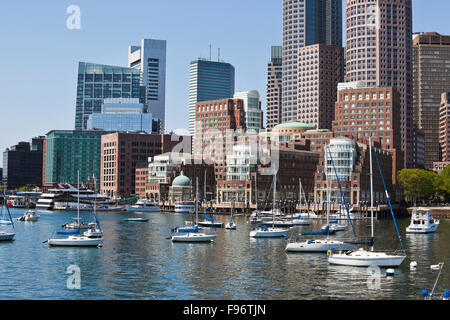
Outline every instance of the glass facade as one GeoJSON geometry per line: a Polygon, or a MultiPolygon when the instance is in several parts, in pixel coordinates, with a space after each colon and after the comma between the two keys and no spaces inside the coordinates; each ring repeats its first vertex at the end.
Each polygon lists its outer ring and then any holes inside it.
{"type": "Polygon", "coordinates": [[[92,114],[89,118],[87,125],[87,130],[99,129],[107,131],[134,132],[145,132],[151,134],[153,131],[153,119],[152,114],[146,114],[142,113],[138,114],[119,114],[92,114]]]}
{"type": "Polygon", "coordinates": [[[108,133],[104,131],[55,131],[48,132],[47,136],[45,152],[45,184],[64,183],[77,183],[77,172],[80,171],[80,178],[81,182],[86,183],[91,180],[94,174],[98,186],[100,181],[101,136],[108,133]]]}
{"type": "Polygon", "coordinates": [[[234,99],[241,99],[244,101],[245,121],[247,132],[258,133],[262,129],[263,125],[263,114],[261,108],[260,96],[258,92],[254,90],[253,91],[239,92],[234,94],[234,99]]]}
{"type": "Polygon", "coordinates": [[[109,98],[141,98],[140,71],[137,69],[80,62],[78,69],[77,97],[76,104],[75,130],[86,130],[88,120],[90,115],[96,113],[100,113],[104,99],[109,98]]]}
{"type": "Polygon", "coordinates": [[[189,131],[191,135],[194,135],[195,127],[195,107],[197,102],[225,99],[233,97],[235,89],[235,69],[231,64],[227,63],[204,60],[198,60],[191,62],[190,66],[189,89],[189,131]]]}

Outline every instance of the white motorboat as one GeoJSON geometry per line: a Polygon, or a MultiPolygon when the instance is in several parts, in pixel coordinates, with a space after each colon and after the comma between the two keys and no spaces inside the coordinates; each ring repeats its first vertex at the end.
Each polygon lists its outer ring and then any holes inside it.
{"type": "Polygon", "coordinates": [[[280,228],[275,227],[275,214],[282,211],[275,209],[276,203],[276,173],[274,173],[273,184],[273,199],[272,197],[273,204],[273,208],[270,213],[276,213],[272,214],[272,227],[260,226],[259,225],[250,232],[250,237],[255,238],[276,238],[288,236],[287,235],[288,230],[280,228]]]}
{"type": "Polygon", "coordinates": [[[176,234],[172,236],[172,242],[211,242],[215,240],[217,235],[213,235],[201,233],[195,233],[197,232],[193,233],[176,234]]]}
{"type": "Polygon", "coordinates": [[[47,243],[48,243],[49,246],[66,246],[73,247],[71,246],[78,247],[96,247],[102,244],[104,238],[100,237],[96,237],[92,238],[84,235],[83,236],[77,235],[71,235],[66,238],[58,239],[56,238],[52,239],[48,239],[47,243]]]}
{"type": "Polygon", "coordinates": [[[135,205],[126,207],[126,210],[132,212],[161,212],[161,211],[160,207],[156,205],[157,204],[153,202],[148,200],[138,200],[135,205]]]}
{"type": "Polygon", "coordinates": [[[286,251],[291,252],[327,252],[330,250],[352,250],[355,246],[352,244],[341,241],[325,239],[321,240],[308,240],[301,242],[294,242],[288,243],[286,247],[286,251]]]}
{"type": "MultiPolygon", "coordinates": [[[[356,251],[335,253],[331,251],[328,254],[328,261],[330,264],[350,266],[363,267],[373,266],[384,267],[399,267],[406,257],[405,249],[403,248],[403,254],[402,255],[390,254],[383,252],[375,252],[372,245],[372,250],[368,251],[362,248],[356,251]]],[[[373,240],[374,234],[374,225],[373,202],[373,181],[372,158],[372,144],[371,139],[369,136],[370,160],[370,175],[371,197],[371,237],[373,240]]],[[[384,182],[383,175],[375,152],[380,173],[389,205],[394,221],[396,228],[397,226],[390,202],[390,198],[384,182]]],[[[398,236],[403,247],[398,229],[397,230],[398,236]]]]}
{"type": "Polygon", "coordinates": [[[27,210],[22,217],[18,218],[17,217],[17,221],[34,222],[38,221],[40,217],[36,212],[32,210],[27,210]]]}
{"type": "Polygon", "coordinates": [[[195,206],[193,202],[176,202],[175,205],[175,213],[183,214],[187,214],[192,213],[195,211],[195,206]]]}
{"type": "Polygon", "coordinates": [[[328,260],[330,264],[350,266],[367,267],[371,266],[386,267],[398,267],[405,259],[407,255],[392,255],[382,252],[378,252],[368,251],[362,248],[358,249],[360,250],[354,251],[350,251],[343,253],[336,254],[330,253],[328,260]]]}
{"type": "Polygon", "coordinates": [[[411,219],[411,223],[406,229],[406,233],[421,233],[419,234],[428,233],[432,233],[436,232],[439,224],[439,220],[433,219],[432,213],[432,209],[422,208],[414,208],[412,214],[411,219]]]}

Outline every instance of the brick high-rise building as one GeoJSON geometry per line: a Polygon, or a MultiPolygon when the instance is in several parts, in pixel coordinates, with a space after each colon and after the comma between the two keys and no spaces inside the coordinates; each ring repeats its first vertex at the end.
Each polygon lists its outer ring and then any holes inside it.
{"type": "Polygon", "coordinates": [[[101,160],[100,189],[103,194],[108,194],[111,196],[128,196],[136,194],[135,184],[136,174],[136,168],[139,163],[148,161],[148,158],[170,151],[177,145],[187,139],[192,139],[189,137],[180,137],[180,140],[172,141],[172,135],[125,133],[115,132],[117,133],[108,134],[101,136],[101,160]]]}
{"type": "Polygon", "coordinates": [[[450,92],[446,92],[441,95],[440,117],[439,134],[439,140],[442,156],[442,162],[446,162],[450,161],[450,92]]]}
{"type": "Polygon", "coordinates": [[[370,135],[374,141],[380,142],[382,148],[389,151],[393,154],[392,160],[393,160],[393,182],[395,185],[395,173],[403,167],[403,152],[401,152],[401,139],[400,132],[401,128],[400,117],[400,95],[394,88],[359,88],[357,89],[346,89],[339,91],[336,106],[336,111],[335,120],[333,123],[333,130],[337,136],[352,136],[356,138],[365,138],[367,141],[370,135]]]}
{"type": "Polygon", "coordinates": [[[226,178],[226,159],[227,153],[232,151],[232,148],[236,141],[233,135],[242,135],[246,132],[244,102],[240,99],[227,99],[223,100],[216,100],[196,103],[195,124],[194,151],[194,158],[202,160],[207,163],[214,164],[216,172],[216,180],[222,180],[226,178]]]}
{"type": "Polygon", "coordinates": [[[412,106],[412,0],[358,0],[346,0],[346,81],[363,81],[369,87],[377,86],[382,87],[393,87],[400,93],[401,101],[401,125],[402,149],[405,153],[405,165],[409,167],[411,163],[412,157],[410,145],[412,140],[413,117],[412,106]]]}
{"type": "Polygon", "coordinates": [[[414,93],[413,95],[414,125],[424,131],[425,155],[425,169],[432,169],[433,163],[440,160],[439,129],[439,122],[440,120],[439,111],[441,104],[441,94],[450,89],[450,36],[445,36],[431,31],[431,33],[415,34],[413,38],[413,85],[414,93]]]}
{"type": "Polygon", "coordinates": [[[282,94],[282,46],[272,46],[271,51],[271,60],[268,64],[267,94],[266,122],[266,126],[267,130],[271,130],[275,126],[281,123],[282,94]]]}
{"type": "Polygon", "coordinates": [[[299,48],[317,43],[332,45],[342,47],[342,0],[283,0],[283,47],[282,51],[283,55],[282,104],[282,122],[292,121],[298,119],[298,112],[297,99],[300,88],[300,82],[298,78],[298,56],[299,48]]]}
{"type": "Polygon", "coordinates": [[[333,46],[321,44],[316,44],[299,48],[298,53],[298,90],[297,113],[297,120],[303,123],[314,125],[318,129],[331,129],[334,116],[334,110],[338,83],[342,82],[344,77],[344,56],[342,47],[333,46]]]}

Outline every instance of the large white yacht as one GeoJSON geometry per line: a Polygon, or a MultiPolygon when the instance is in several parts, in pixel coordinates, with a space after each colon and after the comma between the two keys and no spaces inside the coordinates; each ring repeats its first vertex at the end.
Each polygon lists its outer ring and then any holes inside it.
{"type": "Polygon", "coordinates": [[[126,210],[132,212],[160,212],[161,210],[159,206],[155,203],[151,201],[147,200],[138,200],[135,205],[126,207],[126,210]]]}
{"type": "Polygon", "coordinates": [[[420,208],[414,208],[412,214],[411,219],[411,223],[406,229],[406,233],[431,233],[436,232],[439,224],[439,220],[433,219],[432,213],[432,209],[420,208]]]}
{"type": "Polygon", "coordinates": [[[50,189],[42,194],[36,205],[36,209],[45,210],[77,210],[78,206],[78,194],[79,192],[80,204],[80,209],[90,209],[94,199],[97,204],[106,204],[112,202],[109,197],[97,194],[92,190],[83,188],[79,190],[74,186],[70,184],[58,184],[56,188],[50,189]]]}
{"type": "Polygon", "coordinates": [[[181,202],[181,201],[175,203],[175,213],[192,213],[195,211],[195,207],[194,202],[185,202],[187,201],[181,202]]]}

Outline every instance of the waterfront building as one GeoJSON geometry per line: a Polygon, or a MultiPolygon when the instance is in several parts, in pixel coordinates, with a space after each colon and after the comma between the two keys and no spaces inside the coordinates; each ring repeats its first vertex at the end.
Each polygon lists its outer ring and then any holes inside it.
{"type": "Polygon", "coordinates": [[[42,187],[42,170],[43,148],[45,137],[35,137],[26,142],[19,142],[18,144],[7,149],[3,153],[3,159],[2,182],[10,191],[21,187],[30,186],[42,187]]]}
{"type": "Polygon", "coordinates": [[[395,185],[396,173],[403,168],[404,159],[403,158],[404,153],[401,150],[401,125],[400,114],[401,106],[399,93],[393,87],[365,87],[367,88],[349,89],[343,89],[339,91],[335,111],[335,120],[333,123],[333,131],[338,136],[353,136],[357,138],[365,137],[366,141],[370,136],[374,140],[379,140],[383,149],[390,151],[393,155],[393,174],[392,178],[395,185]]]}
{"type": "Polygon", "coordinates": [[[195,198],[195,192],[192,186],[191,179],[184,175],[183,171],[181,171],[180,175],[173,180],[172,184],[169,188],[169,192],[168,197],[170,203],[181,202],[185,202],[192,201],[193,198],[195,198]]]}
{"type": "Polygon", "coordinates": [[[196,104],[195,123],[194,150],[194,157],[200,159],[209,164],[213,164],[216,170],[216,180],[221,180],[225,179],[226,173],[226,157],[236,143],[234,137],[246,134],[244,102],[239,99],[225,99],[223,100],[217,100],[201,102],[196,104]]]}
{"type": "Polygon", "coordinates": [[[148,158],[170,151],[185,139],[190,139],[190,137],[181,137],[181,142],[174,138],[170,135],[116,132],[116,133],[105,134],[101,138],[101,144],[100,148],[101,160],[100,189],[102,193],[115,197],[131,196],[136,194],[135,184],[136,180],[136,168],[137,164],[148,160],[148,158]]]}
{"type": "Polygon", "coordinates": [[[282,97],[282,46],[271,46],[271,60],[268,64],[267,86],[266,101],[267,105],[266,110],[266,127],[269,132],[274,127],[280,123],[281,123],[282,97]]]}
{"type": "Polygon", "coordinates": [[[148,179],[149,175],[149,171],[148,162],[141,162],[136,164],[135,175],[135,194],[141,197],[146,197],[146,190],[148,189],[149,183],[148,179]]]}
{"type": "Polygon", "coordinates": [[[296,119],[302,123],[314,125],[318,129],[331,129],[334,116],[334,112],[338,83],[342,82],[344,78],[344,51],[342,47],[333,46],[321,44],[316,44],[298,48],[298,52],[297,83],[298,87],[297,108],[297,115],[296,119]]]}
{"type": "Polygon", "coordinates": [[[433,163],[433,168],[432,170],[439,174],[442,173],[442,172],[446,167],[450,165],[450,161],[440,161],[442,162],[437,162],[433,163]]]}
{"type": "Polygon", "coordinates": [[[425,169],[432,169],[433,162],[440,161],[440,143],[439,132],[441,97],[442,93],[448,91],[450,87],[450,35],[441,35],[435,32],[428,32],[430,33],[414,34],[413,39],[413,99],[414,125],[424,131],[425,145],[425,169]]]}
{"type": "Polygon", "coordinates": [[[255,90],[251,90],[253,91],[248,91],[238,92],[234,94],[233,99],[242,99],[243,103],[245,115],[245,126],[248,133],[254,133],[256,134],[260,132],[263,127],[263,113],[261,109],[261,104],[259,92],[255,90]]]}
{"type": "Polygon", "coordinates": [[[150,158],[149,157],[148,174],[148,178],[149,184],[146,193],[147,197],[155,201],[172,201],[174,197],[169,197],[170,188],[175,178],[182,173],[192,182],[192,187],[195,191],[197,176],[199,180],[199,195],[203,200],[205,197],[209,200],[215,199],[215,186],[214,167],[205,163],[200,159],[194,159],[191,154],[185,153],[169,152],[150,158]],[[206,195],[204,194],[205,186],[205,175],[206,177],[206,195]]]}
{"type": "Polygon", "coordinates": [[[235,90],[235,69],[231,64],[218,61],[212,61],[203,59],[199,59],[190,63],[189,76],[189,131],[191,135],[195,135],[196,107],[196,103],[205,101],[224,99],[233,97],[235,90]]]}
{"type": "Polygon", "coordinates": [[[80,183],[92,183],[94,175],[98,187],[100,179],[100,156],[101,136],[108,132],[104,131],[52,130],[46,136],[44,159],[43,163],[44,183],[45,186],[52,186],[59,183],[67,183],[77,185],[77,173],[80,172],[80,183]]]}
{"type": "Polygon", "coordinates": [[[101,112],[104,99],[111,98],[141,98],[140,73],[139,69],[97,64],[83,62],[79,62],[76,105],[75,130],[86,130],[89,117],[92,114],[101,112]]]}
{"type": "Polygon", "coordinates": [[[404,158],[405,166],[410,168],[412,160],[411,147],[413,123],[412,98],[412,0],[398,0],[394,2],[390,0],[346,0],[346,81],[350,82],[357,81],[364,81],[367,87],[393,87],[400,93],[402,150],[405,154],[404,158]]]}
{"type": "Polygon", "coordinates": [[[95,113],[89,116],[87,124],[87,130],[102,130],[114,132],[114,131],[129,132],[159,133],[159,119],[153,119],[153,115],[150,113],[144,113],[144,104],[139,103],[139,99],[135,98],[136,99],[114,98],[116,99],[105,99],[103,104],[101,113],[95,113]]]}
{"type": "Polygon", "coordinates": [[[138,69],[141,75],[141,85],[145,91],[144,100],[146,107],[145,113],[151,113],[155,119],[161,119],[161,133],[164,133],[165,121],[165,107],[166,85],[166,50],[167,44],[165,40],[143,39],[142,38],[140,46],[130,46],[128,56],[128,67],[138,69]]]}
{"type": "Polygon", "coordinates": [[[340,47],[342,47],[342,0],[283,0],[283,36],[282,61],[283,67],[282,86],[283,90],[282,95],[282,123],[299,119],[298,108],[298,95],[300,91],[300,81],[298,78],[299,48],[315,44],[325,44],[340,47]]]}
{"type": "MultiPolygon", "coordinates": [[[[362,201],[370,201],[370,178],[369,147],[368,140],[340,136],[329,140],[328,145],[331,156],[328,157],[328,171],[330,194],[330,202],[345,204],[341,197],[343,193],[347,204],[358,204],[362,201]]],[[[378,143],[374,142],[375,149],[379,160],[387,188],[392,198],[395,199],[395,194],[391,180],[385,177],[392,177],[392,155],[389,151],[382,149],[378,143]]],[[[315,175],[315,186],[314,201],[322,203],[327,197],[324,153],[322,153],[315,175]]],[[[387,203],[387,199],[382,180],[375,162],[373,166],[373,177],[374,203],[387,203]]]]}
{"type": "Polygon", "coordinates": [[[442,156],[442,161],[446,162],[450,160],[450,92],[445,92],[441,94],[440,114],[439,133],[440,152],[442,156]]]}

